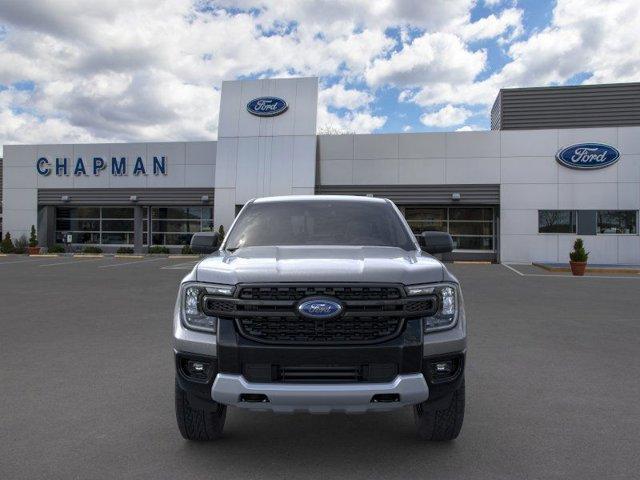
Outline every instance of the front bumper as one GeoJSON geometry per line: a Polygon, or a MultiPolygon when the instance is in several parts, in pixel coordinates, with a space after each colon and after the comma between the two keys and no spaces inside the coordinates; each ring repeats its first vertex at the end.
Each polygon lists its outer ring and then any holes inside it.
{"type": "Polygon", "coordinates": [[[223,404],[259,411],[270,411],[280,413],[306,412],[311,413],[330,413],[334,412],[353,413],[363,413],[371,411],[389,411],[408,405],[413,405],[427,400],[429,393],[428,386],[422,374],[398,375],[392,382],[384,383],[313,384],[250,383],[241,375],[236,375],[220,373],[215,379],[211,392],[212,399],[223,404]],[[244,398],[262,398],[262,401],[245,401],[244,398]],[[376,399],[387,400],[389,401],[376,401],[376,399]]]}
{"type": "MultiPolygon", "coordinates": [[[[258,344],[239,335],[232,321],[222,320],[215,335],[186,330],[181,323],[177,305],[174,320],[174,348],[176,353],[177,379],[180,387],[202,402],[214,401],[247,409],[283,412],[327,412],[338,411],[350,413],[391,410],[407,405],[427,401],[427,405],[438,405],[446,401],[463,380],[466,346],[466,324],[463,308],[458,323],[452,330],[423,335],[420,321],[414,320],[408,322],[402,335],[392,340],[374,345],[342,346],[291,346],[258,344]],[[371,365],[396,365],[396,370],[387,375],[372,375],[370,370],[368,379],[360,382],[322,383],[287,383],[270,376],[277,366],[300,367],[314,365],[343,367],[371,365]],[[178,360],[181,356],[212,362],[216,370],[207,382],[194,382],[182,373],[178,360]],[[450,381],[436,382],[429,377],[427,363],[452,356],[461,356],[460,371],[450,381]],[[396,402],[371,402],[373,396],[386,393],[399,396],[396,402]],[[270,402],[255,402],[241,401],[241,395],[263,394],[270,402]]],[[[387,368],[377,372],[390,372],[387,368]]]]}

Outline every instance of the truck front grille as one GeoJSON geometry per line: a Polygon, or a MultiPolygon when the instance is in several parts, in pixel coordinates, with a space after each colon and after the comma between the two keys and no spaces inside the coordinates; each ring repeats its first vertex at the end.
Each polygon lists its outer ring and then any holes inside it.
{"type": "Polygon", "coordinates": [[[329,285],[277,284],[273,285],[239,285],[233,298],[213,296],[204,296],[203,309],[207,315],[234,319],[239,333],[244,337],[258,342],[274,344],[359,344],[378,343],[392,339],[401,333],[406,319],[433,315],[437,309],[437,299],[434,295],[407,298],[401,286],[394,285],[358,284],[351,285],[339,284],[329,285]],[[298,304],[306,298],[321,297],[339,300],[344,307],[340,316],[327,319],[312,319],[301,316],[297,310],[298,304]]]}

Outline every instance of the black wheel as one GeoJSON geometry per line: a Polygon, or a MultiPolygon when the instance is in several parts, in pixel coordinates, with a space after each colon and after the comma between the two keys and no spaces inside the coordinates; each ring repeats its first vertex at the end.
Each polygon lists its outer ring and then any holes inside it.
{"type": "Polygon", "coordinates": [[[218,439],[222,434],[226,417],[226,411],[227,407],[212,401],[208,402],[194,398],[179,387],[176,381],[175,390],[175,408],[177,421],[180,432],[185,439],[199,441],[208,441],[218,439]]]}
{"type": "Polygon", "coordinates": [[[430,407],[427,402],[413,406],[415,422],[419,436],[424,440],[439,441],[449,441],[455,439],[459,435],[462,425],[464,417],[465,399],[465,388],[463,379],[460,387],[452,393],[449,404],[445,406],[440,405],[441,409],[430,407]]]}

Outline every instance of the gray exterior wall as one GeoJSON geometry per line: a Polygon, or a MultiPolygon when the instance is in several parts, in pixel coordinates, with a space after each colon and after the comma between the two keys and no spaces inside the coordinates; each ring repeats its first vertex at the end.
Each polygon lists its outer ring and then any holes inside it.
{"type": "Polygon", "coordinates": [[[318,78],[303,78],[271,79],[223,82],[219,122],[215,187],[217,196],[214,211],[217,223],[221,223],[228,228],[235,217],[236,205],[242,205],[252,198],[276,195],[313,194],[315,181],[316,141],[316,116],[318,96],[318,78]],[[247,112],[247,103],[253,99],[264,96],[274,96],[284,99],[289,107],[283,114],[272,117],[258,117],[247,112]]]}
{"type": "Polygon", "coordinates": [[[491,111],[491,130],[567,128],[618,126],[640,126],[640,83],[611,84],[547,87],[501,89],[491,111]]]}
{"type": "Polygon", "coordinates": [[[127,189],[142,196],[144,191],[158,189],[206,189],[211,192],[215,183],[216,142],[163,142],[159,143],[97,144],[21,145],[4,145],[4,172],[2,185],[4,200],[4,230],[11,232],[13,239],[23,235],[28,236],[31,225],[38,225],[38,192],[53,189],[66,192],[73,199],[74,191],[95,190],[96,195],[105,190],[127,189]],[[130,168],[125,175],[114,176],[107,170],[95,175],[74,175],[71,168],[67,175],[38,175],[35,161],[44,156],[53,162],[57,158],[68,158],[70,168],[77,158],[89,159],[100,157],[106,159],[126,157],[130,168]],[[153,156],[166,157],[167,175],[132,175],[133,163],[138,157],[142,158],[150,172],[153,156]]]}
{"type": "MultiPolygon", "coordinates": [[[[453,190],[461,190],[461,201],[491,202],[491,189],[499,184],[500,224],[500,257],[502,261],[528,263],[533,261],[566,262],[575,234],[538,234],[538,209],[601,210],[640,209],[640,127],[600,128],[434,133],[318,136],[318,157],[317,192],[369,194],[388,196],[401,203],[441,203],[453,190]],[[560,165],[554,158],[559,148],[582,142],[601,142],[616,147],[622,155],[616,164],[600,170],[588,171],[573,170],[560,165]]],[[[640,264],[640,237],[636,235],[594,235],[583,237],[587,248],[591,252],[590,261],[597,263],[625,263],[640,264]]]]}
{"type": "Polygon", "coordinates": [[[3,161],[0,157],[0,234],[2,234],[3,230],[2,221],[3,217],[2,213],[3,209],[3,196],[2,187],[3,183],[2,179],[3,175],[3,161]]]}

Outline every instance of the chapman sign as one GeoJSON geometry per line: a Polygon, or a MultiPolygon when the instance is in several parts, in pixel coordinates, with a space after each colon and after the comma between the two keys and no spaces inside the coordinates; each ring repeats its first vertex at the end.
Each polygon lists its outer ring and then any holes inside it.
{"type": "Polygon", "coordinates": [[[606,144],[594,143],[584,143],[570,146],[564,148],[557,153],[556,158],[559,163],[569,168],[589,170],[604,168],[617,162],[620,156],[619,151],[615,148],[606,144]]]}
{"type": "Polygon", "coordinates": [[[282,114],[287,110],[288,106],[285,100],[277,97],[260,97],[250,101],[247,105],[247,111],[252,114],[257,116],[266,117],[276,116],[282,114]]]}
{"type": "Polygon", "coordinates": [[[131,173],[135,176],[152,174],[155,175],[167,175],[167,164],[165,155],[158,157],[154,156],[151,164],[145,163],[142,157],[138,157],[134,160],[126,157],[112,157],[109,161],[99,157],[86,158],[79,157],[74,161],[65,157],[52,159],[41,157],[37,159],[36,164],[37,173],[43,176],[49,176],[52,172],[57,176],[66,176],[70,175],[79,176],[98,176],[103,172],[109,173],[113,176],[124,176],[131,173]]]}

